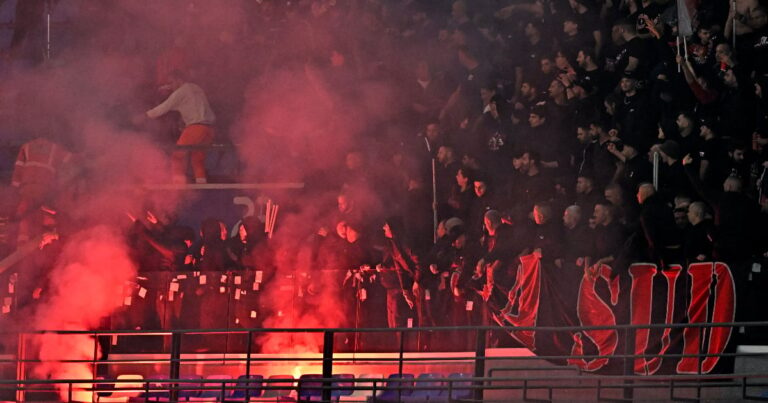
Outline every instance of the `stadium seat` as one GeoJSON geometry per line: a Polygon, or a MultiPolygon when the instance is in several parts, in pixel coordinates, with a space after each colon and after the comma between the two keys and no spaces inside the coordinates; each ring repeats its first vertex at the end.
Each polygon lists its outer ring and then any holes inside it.
{"type": "Polygon", "coordinates": [[[110,378],[101,377],[97,377],[96,381],[103,383],[95,383],[94,386],[96,397],[100,396],[104,397],[111,396],[112,392],[116,386],[113,382],[109,382],[114,380],[110,378]]]}
{"type": "Polygon", "coordinates": [[[294,401],[291,397],[295,379],[292,375],[271,375],[264,384],[264,391],[261,397],[254,401],[294,401]],[[269,388],[275,388],[273,389],[267,389],[269,388]]]}
{"type": "Polygon", "coordinates": [[[234,383],[231,376],[225,375],[211,375],[205,379],[212,382],[205,382],[202,384],[205,389],[201,391],[200,395],[196,397],[190,397],[188,401],[223,401],[225,397],[227,397],[232,394],[232,389],[225,389],[223,394],[222,392],[222,381],[228,380],[230,382],[223,382],[227,386],[231,387],[234,383]],[[216,388],[215,390],[209,388],[216,388]]]}
{"type": "Polygon", "coordinates": [[[389,375],[383,392],[376,397],[376,401],[399,401],[401,397],[410,396],[413,391],[412,389],[396,389],[394,388],[403,387],[408,388],[413,386],[413,382],[414,374],[403,373],[405,374],[393,374],[389,375]],[[392,380],[393,379],[404,379],[404,381],[392,380]]]}
{"type": "Polygon", "coordinates": [[[111,396],[115,387],[114,378],[106,378],[101,376],[95,377],[95,382],[93,385],[94,393],[91,401],[98,401],[99,397],[107,397],[111,396]]]}
{"type": "Polygon", "coordinates": [[[246,388],[250,387],[248,394],[249,398],[258,398],[262,396],[263,390],[263,375],[240,375],[236,383],[236,387],[232,394],[226,400],[245,400],[246,394],[246,388]]]}
{"type": "Polygon", "coordinates": [[[307,401],[318,400],[321,396],[323,383],[316,380],[324,377],[320,374],[305,374],[300,376],[298,383],[298,401],[307,401]]]}
{"type": "Polygon", "coordinates": [[[435,373],[423,373],[418,376],[417,380],[414,384],[416,389],[409,395],[403,397],[403,401],[414,402],[420,402],[435,399],[439,397],[443,383],[442,381],[434,381],[433,379],[441,378],[445,377],[441,374],[435,373]],[[435,389],[421,389],[424,388],[431,388],[431,387],[435,389]]]}
{"type": "MultiPolygon", "coordinates": [[[[150,392],[144,392],[141,396],[145,398],[150,401],[166,401],[170,398],[169,385],[167,382],[150,382],[150,392]],[[165,388],[164,390],[160,388],[165,388]]],[[[148,377],[147,379],[160,380],[167,380],[169,375],[163,374],[155,374],[148,377]]]]}
{"type": "Polygon", "coordinates": [[[96,402],[127,402],[129,399],[139,397],[144,390],[143,376],[136,374],[123,374],[117,376],[113,391],[109,396],[101,396],[98,392],[96,395],[96,402]]]}
{"type": "MultiPolygon", "coordinates": [[[[369,397],[373,396],[373,390],[361,390],[356,388],[372,388],[374,383],[371,381],[361,381],[354,380],[354,389],[350,395],[341,395],[338,399],[339,402],[366,402],[369,397]]],[[[383,379],[383,374],[361,374],[357,379],[383,379]]],[[[384,388],[384,382],[376,382],[377,388],[384,388]]]]}
{"type": "Polygon", "coordinates": [[[344,396],[348,396],[352,394],[353,390],[352,390],[354,383],[354,374],[337,374],[332,377],[339,380],[333,382],[332,384],[333,390],[332,388],[331,395],[334,401],[338,401],[340,397],[344,396]]]}
{"type": "Polygon", "coordinates": [[[178,397],[179,401],[187,401],[191,398],[199,397],[201,392],[200,388],[202,385],[202,376],[198,375],[188,375],[180,377],[180,381],[181,380],[187,381],[179,383],[179,388],[178,397]]]}
{"type": "Polygon", "coordinates": [[[471,377],[471,374],[461,373],[452,373],[448,376],[451,380],[455,379],[457,380],[452,382],[452,390],[450,400],[449,397],[449,393],[447,389],[448,385],[446,383],[445,389],[441,391],[439,397],[435,399],[430,398],[430,401],[434,401],[447,402],[451,400],[470,399],[472,396],[472,389],[465,388],[472,385],[472,381],[460,380],[471,377]]]}

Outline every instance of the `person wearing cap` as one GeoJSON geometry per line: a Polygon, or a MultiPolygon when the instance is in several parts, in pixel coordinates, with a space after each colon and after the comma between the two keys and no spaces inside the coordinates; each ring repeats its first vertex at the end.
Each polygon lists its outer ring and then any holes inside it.
{"type": "MultiPolygon", "coordinates": [[[[592,81],[578,79],[574,79],[566,74],[560,74],[558,79],[565,89],[567,103],[556,107],[559,109],[556,113],[565,118],[561,119],[558,132],[562,133],[571,130],[574,118],[592,118],[600,115],[599,106],[600,102],[597,98],[592,81]]],[[[560,138],[560,142],[567,140],[560,138]]]]}
{"type": "Polygon", "coordinates": [[[614,180],[620,183],[624,188],[631,192],[635,192],[639,184],[652,180],[653,167],[647,158],[641,156],[637,149],[633,144],[620,142],[612,142],[607,145],[607,149],[619,162],[615,175],[614,180]]]}
{"type": "Polygon", "coordinates": [[[638,87],[638,76],[636,72],[627,71],[623,75],[619,84],[623,96],[618,105],[616,117],[622,129],[621,136],[624,141],[630,142],[639,146],[641,152],[646,151],[654,139],[654,121],[648,99],[645,93],[640,91],[638,87]]]}
{"type": "MultiPolygon", "coordinates": [[[[179,113],[185,126],[177,142],[177,146],[206,146],[212,143],[214,135],[212,126],[216,119],[215,115],[202,88],[196,84],[187,81],[184,74],[177,70],[169,74],[169,86],[173,91],[166,100],[152,109],[146,112],[146,116],[153,119],[158,118],[173,110],[179,113]]],[[[172,178],[174,183],[186,183],[187,160],[190,159],[194,174],[196,183],[207,183],[207,176],[205,168],[205,150],[197,148],[191,151],[180,149],[173,152],[172,157],[172,178]]],[[[138,117],[135,121],[141,121],[138,117]]]]}
{"type": "Polygon", "coordinates": [[[680,153],[681,152],[679,144],[674,140],[666,140],[665,142],[655,147],[655,150],[661,151],[661,155],[664,162],[669,165],[672,165],[681,158],[680,153]]]}

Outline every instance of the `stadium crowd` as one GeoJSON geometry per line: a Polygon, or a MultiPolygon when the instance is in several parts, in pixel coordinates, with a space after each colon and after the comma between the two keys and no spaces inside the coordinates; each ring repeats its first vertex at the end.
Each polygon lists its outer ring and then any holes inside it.
{"type": "MultiPolygon", "coordinates": [[[[139,267],[148,271],[265,271],[264,288],[285,258],[279,251],[281,231],[290,233],[309,254],[313,269],[334,269],[340,295],[365,313],[339,326],[406,326],[462,325],[487,323],[482,309],[495,287],[509,288],[520,256],[537,252],[548,270],[579,272],[592,264],[647,261],[665,265],[717,260],[730,264],[738,289],[747,287],[768,256],[766,225],[768,174],[768,9],[758,1],[738,0],[732,9],[727,2],[642,0],[431,1],[313,0],[286,6],[275,2],[253,2],[250,33],[236,46],[269,54],[271,67],[300,62],[324,67],[325,86],[332,89],[338,111],[353,110],[365,82],[375,80],[397,94],[384,119],[372,120],[355,140],[321,186],[338,197],[302,235],[278,222],[274,240],[264,236],[264,223],[257,217],[245,217],[232,232],[215,218],[203,220],[199,231],[156,216],[138,217],[129,235],[139,267]],[[687,6],[693,33],[681,41],[677,31],[687,23],[677,18],[680,3],[687,6]],[[299,37],[315,39],[288,49],[278,40],[289,32],[299,37]],[[366,32],[355,39],[344,33],[347,29],[366,32]]],[[[219,119],[217,133],[226,133],[243,101],[242,87],[217,88],[219,75],[252,76],[275,74],[263,66],[183,61],[194,52],[194,44],[168,48],[155,59],[158,85],[172,78],[192,81],[204,88],[219,119]]],[[[23,177],[23,160],[14,179],[23,198],[15,217],[21,220],[41,204],[51,205],[48,178],[23,177]]],[[[48,143],[50,165],[69,164],[69,151],[54,151],[48,143]]],[[[42,229],[25,229],[24,240],[42,229]]],[[[296,204],[309,202],[311,196],[303,195],[296,204]]]]}

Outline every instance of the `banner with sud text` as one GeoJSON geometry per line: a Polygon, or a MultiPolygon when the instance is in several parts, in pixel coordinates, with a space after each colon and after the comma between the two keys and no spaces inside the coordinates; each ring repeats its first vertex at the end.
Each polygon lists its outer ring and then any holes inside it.
{"type": "MultiPolygon", "coordinates": [[[[677,265],[662,268],[650,263],[635,263],[620,271],[604,264],[569,269],[544,266],[539,256],[532,254],[520,258],[513,286],[508,290],[495,290],[495,303],[489,304],[493,318],[501,325],[515,327],[546,326],[597,326],[733,322],[735,318],[736,296],[733,276],[727,264],[720,262],[700,262],[684,267],[677,265]]],[[[538,355],[561,364],[575,366],[589,372],[616,373],[623,371],[624,359],[611,357],[624,354],[649,355],[633,359],[634,373],[638,375],[667,374],[691,374],[720,372],[733,364],[716,355],[725,353],[734,330],[729,327],[669,328],[636,329],[633,348],[627,348],[627,331],[613,329],[573,331],[510,331],[510,335],[538,355]],[[701,353],[708,355],[702,358],[691,357],[701,353]],[[571,356],[560,359],[552,356],[571,356]]]]}

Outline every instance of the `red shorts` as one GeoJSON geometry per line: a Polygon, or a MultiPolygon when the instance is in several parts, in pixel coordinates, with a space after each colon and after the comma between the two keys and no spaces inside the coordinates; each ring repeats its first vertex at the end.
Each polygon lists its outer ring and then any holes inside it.
{"type": "Polygon", "coordinates": [[[207,145],[212,143],[214,135],[212,127],[207,125],[199,124],[194,124],[186,127],[182,132],[177,142],[177,145],[207,145]]]}

